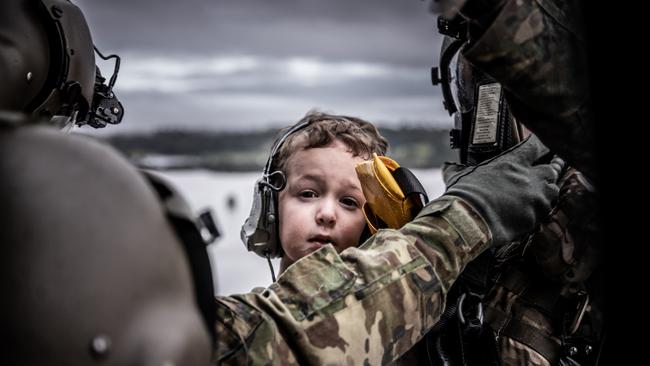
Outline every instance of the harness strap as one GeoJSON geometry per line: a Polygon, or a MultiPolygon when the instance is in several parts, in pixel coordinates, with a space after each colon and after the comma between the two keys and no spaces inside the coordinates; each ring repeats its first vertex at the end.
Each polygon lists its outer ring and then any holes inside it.
{"type": "Polygon", "coordinates": [[[526,345],[536,351],[553,365],[558,363],[562,351],[561,345],[558,341],[546,335],[541,333],[539,329],[528,325],[519,321],[511,321],[501,330],[501,335],[515,340],[526,345]]]}

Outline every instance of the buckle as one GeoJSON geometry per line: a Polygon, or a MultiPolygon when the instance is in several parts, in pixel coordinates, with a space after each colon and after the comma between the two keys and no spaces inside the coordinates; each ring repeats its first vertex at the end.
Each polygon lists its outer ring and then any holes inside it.
{"type": "Polygon", "coordinates": [[[461,324],[470,328],[478,327],[482,327],[484,319],[483,308],[480,296],[474,294],[465,292],[460,295],[458,302],[458,309],[457,313],[461,324]],[[469,316],[466,315],[465,308],[466,301],[469,297],[469,310],[475,310],[471,313],[468,312],[469,316]]]}
{"type": "Polygon", "coordinates": [[[587,308],[589,304],[589,296],[587,292],[580,292],[576,294],[577,300],[576,306],[574,310],[575,312],[572,318],[568,317],[567,319],[571,319],[570,322],[564,324],[569,326],[565,328],[567,335],[573,335],[578,329],[581,323],[587,308]]]}

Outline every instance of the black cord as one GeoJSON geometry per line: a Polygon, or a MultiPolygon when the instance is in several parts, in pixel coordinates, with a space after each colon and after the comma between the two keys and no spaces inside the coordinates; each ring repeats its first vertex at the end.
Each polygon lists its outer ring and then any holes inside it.
{"type": "Polygon", "coordinates": [[[114,54],[108,55],[109,56],[104,56],[97,48],[97,47],[93,45],[93,47],[96,53],[104,60],[108,60],[112,58],[116,58],[115,65],[113,75],[111,76],[108,87],[109,91],[111,91],[116,81],[120,66],[120,61],[121,61],[120,57],[114,54]]]}
{"type": "Polygon", "coordinates": [[[276,279],[273,266],[271,260],[269,253],[267,251],[266,255],[267,261],[268,262],[271,273],[272,278],[272,282],[276,282],[276,279]]]}

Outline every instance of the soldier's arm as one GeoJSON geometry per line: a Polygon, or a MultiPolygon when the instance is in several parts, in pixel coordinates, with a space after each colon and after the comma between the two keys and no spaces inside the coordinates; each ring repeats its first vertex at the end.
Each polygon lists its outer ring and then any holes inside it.
{"type": "Polygon", "coordinates": [[[332,246],[326,246],[294,263],[264,292],[218,299],[219,307],[217,326],[218,342],[215,352],[215,361],[239,363],[312,364],[384,364],[394,360],[413,346],[438,320],[443,310],[447,291],[467,263],[492,243],[506,243],[532,230],[538,221],[547,214],[558,192],[556,181],[563,164],[556,159],[549,163],[541,163],[549,151],[534,136],[501,155],[477,165],[456,171],[449,179],[445,195],[429,203],[414,220],[398,230],[381,230],[358,248],[349,248],[338,254],[332,246]]]}
{"type": "Polygon", "coordinates": [[[464,49],[464,54],[471,63],[494,78],[503,85],[509,105],[515,117],[545,142],[547,146],[591,179],[596,179],[595,138],[595,129],[590,102],[587,56],[581,1],[542,1],[526,0],[520,1],[508,0],[490,24],[472,40],[469,46],[464,49]]]}
{"type": "Polygon", "coordinates": [[[219,339],[214,356],[215,363],[232,364],[360,364],[384,364],[394,360],[409,349],[436,323],[444,308],[446,293],[465,265],[490,244],[490,232],[481,217],[467,204],[458,198],[444,197],[427,205],[416,219],[399,230],[381,230],[359,248],[349,248],[339,254],[329,245],[297,262],[283,273],[276,282],[263,292],[218,298],[217,334],[219,339]]]}

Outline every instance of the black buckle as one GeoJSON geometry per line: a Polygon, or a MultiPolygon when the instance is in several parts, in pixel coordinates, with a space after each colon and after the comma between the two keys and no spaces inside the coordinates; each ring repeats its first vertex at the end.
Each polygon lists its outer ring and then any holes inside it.
{"type": "Polygon", "coordinates": [[[456,17],[453,19],[447,19],[441,16],[437,17],[437,24],[439,33],[456,39],[463,40],[463,41],[467,40],[467,24],[466,20],[461,17],[456,17]]]}
{"type": "Polygon", "coordinates": [[[565,334],[569,335],[573,335],[578,329],[581,323],[589,303],[589,297],[588,293],[584,292],[579,292],[576,296],[577,300],[575,308],[573,313],[569,313],[568,315],[574,314],[573,316],[569,316],[565,319],[570,320],[565,323],[565,334]]]}

